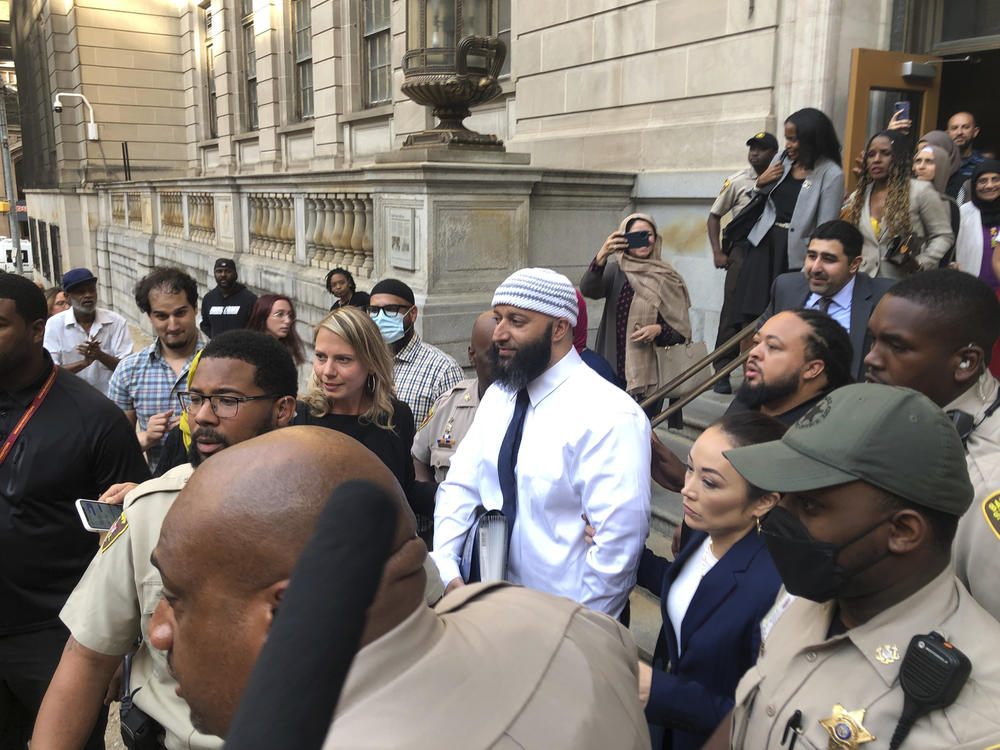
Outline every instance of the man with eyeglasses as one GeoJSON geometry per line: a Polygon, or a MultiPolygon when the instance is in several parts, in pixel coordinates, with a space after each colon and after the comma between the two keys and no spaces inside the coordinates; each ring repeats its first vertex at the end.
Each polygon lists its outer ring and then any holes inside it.
{"type": "Polygon", "coordinates": [[[392,351],[394,359],[394,378],[397,396],[410,407],[416,425],[422,425],[435,401],[463,379],[464,374],[456,360],[439,349],[421,340],[414,328],[418,313],[413,292],[407,284],[395,279],[384,279],[373,287],[366,310],[378,326],[384,340],[392,351]]]}
{"type": "Polygon", "coordinates": [[[178,406],[188,414],[191,430],[188,464],[174,468],[161,477],[141,484],[112,487],[105,496],[121,496],[123,488],[134,487],[124,498],[124,510],[59,616],[72,633],[40,710],[31,746],[41,748],[78,748],[101,708],[107,686],[118,665],[140,635],[144,641],[132,660],[130,687],[137,713],[122,718],[125,725],[145,724],[160,737],[160,747],[202,750],[221,747],[222,739],[198,733],[191,724],[187,704],[176,695],[164,654],[148,647],[148,622],[161,595],[162,581],[149,559],[165,515],[197,465],[221,450],[288,424],[294,416],[298,374],[292,358],[278,340],[261,332],[237,330],[218,335],[204,349],[188,389],[178,394],[178,406]]]}

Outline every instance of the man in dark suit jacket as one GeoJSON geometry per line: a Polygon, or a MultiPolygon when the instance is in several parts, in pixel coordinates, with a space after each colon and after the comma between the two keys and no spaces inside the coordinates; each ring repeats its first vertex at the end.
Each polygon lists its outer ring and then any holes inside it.
{"type": "Polygon", "coordinates": [[[864,380],[863,360],[872,345],[868,331],[868,320],[877,303],[895,281],[891,279],[873,278],[859,271],[863,238],[858,229],[845,221],[833,220],[818,226],[811,237],[802,271],[786,273],[777,277],[772,286],[770,302],[761,319],[761,324],[778,312],[797,308],[816,309],[826,312],[847,330],[853,347],[852,373],[856,380],[864,380]]]}

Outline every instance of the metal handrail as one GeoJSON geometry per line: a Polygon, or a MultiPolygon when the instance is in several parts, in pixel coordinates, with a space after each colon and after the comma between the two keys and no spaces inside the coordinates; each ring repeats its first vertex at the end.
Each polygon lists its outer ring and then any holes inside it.
{"type": "MultiPolygon", "coordinates": [[[[720,346],[663,386],[659,388],[641,402],[640,407],[645,409],[688,380],[715,360],[721,354],[736,346],[748,335],[756,330],[760,318],[757,318],[720,346]]],[[[723,373],[727,374],[745,361],[746,357],[741,355],[736,366],[724,368],[712,378],[693,392],[696,397],[720,380],[723,373]]],[[[679,402],[670,406],[667,411],[658,415],[657,419],[667,413],[672,414],[683,404],[679,402]]],[[[686,403],[694,399],[685,397],[681,402],[686,403]]]]}
{"type": "Polygon", "coordinates": [[[741,366],[749,358],[750,350],[740,354],[736,359],[728,363],[704,383],[686,395],[670,405],[663,411],[651,419],[651,426],[655,427],[665,421],[671,416],[724,378],[728,378],[731,372],[741,366]]]}

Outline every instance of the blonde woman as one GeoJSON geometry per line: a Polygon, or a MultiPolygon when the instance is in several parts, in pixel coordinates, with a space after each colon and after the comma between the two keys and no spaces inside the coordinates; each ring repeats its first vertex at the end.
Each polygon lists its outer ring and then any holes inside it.
{"type": "Polygon", "coordinates": [[[392,357],[376,325],[366,313],[357,307],[346,306],[332,311],[315,329],[313,370],[306,394],[298,406],[294,424],[323,426],[346,434],[366,446],[392,471],[409,498],[414,482],[414,468],[410,453],[415,431],[412,414],[408,406],[396,398],[394,393],[392,357]]]}

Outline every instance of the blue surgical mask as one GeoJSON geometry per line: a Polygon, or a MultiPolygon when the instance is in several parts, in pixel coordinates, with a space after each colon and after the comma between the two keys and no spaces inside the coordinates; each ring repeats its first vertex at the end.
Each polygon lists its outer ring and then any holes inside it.
{"type": "Polygon", "coordinates": [[[398,315],[391,317],[387,315],[384,311],[380,311],[373,319],[379,329],[384,340],[387,344],[391,344],[401,339],[404,335],[404,328],[403,315],[398,315]]]}

